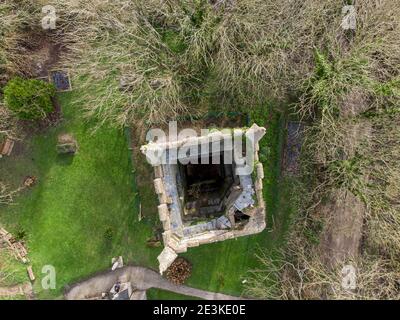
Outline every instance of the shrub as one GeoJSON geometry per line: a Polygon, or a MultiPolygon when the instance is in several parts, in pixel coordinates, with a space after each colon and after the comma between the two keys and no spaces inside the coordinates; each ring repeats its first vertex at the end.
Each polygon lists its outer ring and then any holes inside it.
{"type": "Polygon", "coordinates": [[[39,80],[33,79],[26,80],[19,77],[16,77],[10,80],[4,89],[4,99],[6,107],[14,113],[21,119],[26,120],[37,120],[44,119],[53,109],[52,97],[55,95],[55,89],[53,85],[39,80]]]}
{"type": "Polygon", "coordinates": [[[15,234],[15,238],[17,241],[21,241],[25,240],[26,236],[26,232],[24,228],[20,225],[19,224],[15,234]]]}
{"type": "Polygon", "coordinates": [[[104,235],[105,240],[111,242],[113,239],[113,235],[114,233],[112,228],[110,227],[106,229],[104,235]]]}

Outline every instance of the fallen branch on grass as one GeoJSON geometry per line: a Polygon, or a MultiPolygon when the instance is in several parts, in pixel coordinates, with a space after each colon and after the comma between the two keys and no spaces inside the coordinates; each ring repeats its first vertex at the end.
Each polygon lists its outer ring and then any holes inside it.
{"type": "Polygon", "coordinates": [[[22,186],[14,190],[10,190],[4,183],[0,182],[0,204],[10,204],[14,202],[14,198],[16,194],[17,194],[21,191],[27,187],[23,186],[22,186]]]}

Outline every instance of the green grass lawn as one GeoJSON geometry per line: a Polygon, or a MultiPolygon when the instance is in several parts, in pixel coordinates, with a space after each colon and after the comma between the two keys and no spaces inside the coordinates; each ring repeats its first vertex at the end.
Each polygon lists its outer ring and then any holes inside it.
{"type": "MultiPolygon", "coordinates": [[[[73,105],[71,101],[78,92],[60,94],[64,118],[61,125],[33,135],[21,143],[22,147],[17,147],[13,157],[0,159],[0,177],[15,186],[20,185],[28,174],[38,176],[38,184],[21,194],[14,205],[0,208],[0,223],[11,231],[24,230],[31,260],[37,277],[35,288],[43,298],[61,297],[63,287],[97,272],[109,268],[112,256],[122,255],[126,262],[157,268],[158,264],[156,258],[163,248],[149,248],[145,242],[153,235],[155,226],[159,223],[157,219],[157,200],[154,194],[150,168],[142,157],[136,168],[139,190],[135,184],[127,140],[122,130],[111,129],[103,127],[94,132],[93,125],[83,120],[79,105],[73,105]],[[59,156],[56,152],[57,135],[64,132],[72,133],[78,139],[79,151],[74,157],[59,156]],[[57,273],[57,290],[47,292],[41,289],[40,282],[42,277],[41,270],[44,265],[54,265],[57,273]],[[138,222],[139,201],[141,202],[144,219],[138,222]]],[[[268,132],[261,145],[261,152],[266,174],[264,189],[268,215],[268,228],[261,234],[193,248],[183,255],[193,263],[193,273],[187,284],[198,288],[231,294],[240,295],[243,288],[242,280],[246,278],[248,270],[259,266],[255,254],[262,249],[273,251],[284,243],[284,236],[292,209],[290,205],[290,187],[282,184],[279,188],[280,164],[284,118],[281,114],[273,112],[266,107],[251,118],[260,125],[267,125],[268,132]]],[[[177,295],[155,290],[149,294],[149,298],[176,299],[177,295]]]]}
{"type": "Polygon", "coordinates": [[[0,287],[5,287],[17,284],[21,284],[27,282],[28,280],[27,274],[26,267],[23,263],[15,259],[14,255],[12,254],[11,250],[8,250],[0,248],[0,287]]]}
{"type": "MultiPolygon", "coordinates": [[[[29,281],[27,274],[26,267],[23,263],[15,259],[15,258],[11,251],[6,249],[0,248],[0,287],[6,287],[25,283],[29,281]]],[[[20,300],[25,299],[25,295],[17,295],[12,297],[6,297],[0,296],[0,300],[20,300]]]]}
{"type": "Polygon", "coordinates": [[[61,294],[60,289],[67,284],[109,267],[113,256],[122,255],[127,260],[135,263],[156,266],[156,257],[161,249],[151,249],[144,245],[152,230],[152,224],[146,220],[138,222],[138,202],[126,138],[121,130],[102,128],[93,133],[92,126],[82,120],[80,106],[71,104],[74,92],[60,95],[65,120],[59,127],[48,129],[45,133],[37,134],[23,141],[22,151],[17,148],[14,157],[0,159],[0,175],[2,179],[16,186],[22,183],[26,175],[34,175],[38,177],[38,183],[30,190],[26,190],[17,199],[16,204],[8,207],[0,207],[0,222],[11,231],[19,229],[25,230],[29,253],[37,278],[36,289],[40,291],[41,268],[45,265],[54,265],[57,273],[57,291],[49,293],[53,296],[61,294]],[[56,150],[57,135],[62,132],[69,132],[75,135],[79,144],[79,153],[73,157],[57,155],[56,150]]]}

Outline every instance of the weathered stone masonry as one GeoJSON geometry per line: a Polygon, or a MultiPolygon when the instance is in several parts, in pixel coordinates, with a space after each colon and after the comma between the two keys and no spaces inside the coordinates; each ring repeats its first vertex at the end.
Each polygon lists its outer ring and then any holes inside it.
{"type": "MultiPolygon", "coordinates": [[[[254,169],[252,174],[238,176],[236,169],[240,166],[234,163],[231,167],[222,163],[218,166],[209,166],[185,167],[178,164],[154,164],[154,187],[159,199],[158,214],[163,226],[163,240],[165,248],[158,257],[160,273],[164,272],[180,253],[186,252],[188,248],[215,242],[258,233],[264,230],[266,226],[265,206],[262,193],[264,173],[263,167],[258,158],[259,140],[265,135],[265,129],[254,124],[250,129],[236,129],[246,133],[251,133],[254,138],[254,169]],[[202,175],[198,171],[204,168],[211,170],[204,181],[188,182],[192,175],[196,178],[202,175]],[[206,192],[217,185],[221,187],[214,194],[206,192]]],[[[226,138],[228,134],[217,131],[204,136],[187,138],[175,141],[152,142],[142,147],[141,151],[145,154],[150,150],[158,149],[166,153],[167,157],[171,157],[171,151],[184,145],[221,142],[226,138]]],[[[200,152],[193,157],[202,158],[213,156],[211,150],[208,155],[200,152]]]]}

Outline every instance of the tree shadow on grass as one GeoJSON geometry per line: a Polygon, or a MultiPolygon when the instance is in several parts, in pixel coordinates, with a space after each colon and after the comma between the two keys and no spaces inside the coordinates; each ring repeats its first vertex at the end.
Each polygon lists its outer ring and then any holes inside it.
{"type": "Polygon", "coordinates": [[[74,159],[74,154],[60,154],[58,155],[56,160],[58,165],[64,166],[68,166],[72,164],[74,159]]]}

